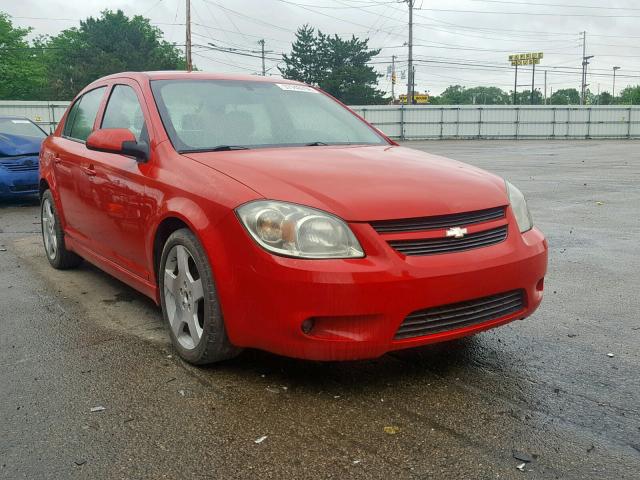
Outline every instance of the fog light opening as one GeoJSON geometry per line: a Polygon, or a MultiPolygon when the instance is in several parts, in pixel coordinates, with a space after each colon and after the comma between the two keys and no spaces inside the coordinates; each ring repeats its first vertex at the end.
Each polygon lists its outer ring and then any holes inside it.
{"type": "Polygon", "coordinates": [[[539,280],[536,286],[536,289],[539,291],[543,291],[544,287],[544,276],[543,278],[539,280]]]}
{"type": "Polygon", "coordinates": [[[313,318],[309,318],[305,320],[304,320],[301,325],[301,329],[304,334],[310,334],[313,329],[315,322],[313,318]]]}

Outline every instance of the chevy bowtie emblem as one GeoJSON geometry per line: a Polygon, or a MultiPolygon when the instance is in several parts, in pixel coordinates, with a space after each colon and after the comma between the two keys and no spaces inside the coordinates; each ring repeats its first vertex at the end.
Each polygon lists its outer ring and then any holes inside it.
{"type": "Polygon", "coordinates": [[[452,227],[446,231],[446,237],[462,238],[468,233],[467,228],[456,227],[452,227]]]}

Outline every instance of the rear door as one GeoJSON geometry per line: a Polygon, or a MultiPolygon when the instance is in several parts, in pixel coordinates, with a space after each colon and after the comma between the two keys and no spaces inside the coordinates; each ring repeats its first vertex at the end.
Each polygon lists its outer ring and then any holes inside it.
{"type": "Polygon", "coordinates": [[[52,142],[54,154],[54,169],[67,232],[79,242],[91,247],[91,240],[88,236],[88,224],[91,220],[89,207],[91,191],[91,182],[90,173],[85,170],[86,156],[88,151],[85,144],[87,138],[94,128],[98,112],[103,102],[107,87],[101,86],[85,93],[75,101],[66,118],[64,127],[60,137],[54,137],[52,142]]]}
{"type": "MultiPolygon", "coordinates": [[[[139,277],[149,279],[150,273],[146,267],[145,245],[144,241],[151,205],[145,194],[146,176],[150,166],[146,163],[139,163],[135,158],[118,154],[94,151],[87,151],[85,168],[91,173],[89,208],[91,219],[88,225],[87,235],[92,238],[95,252],[114,262],[139,277]]],[[[133,81],[120,79],[111,87],[99,128],[122,128],[130,130],[140,142],[150,143],[148,115],[138,85],[133,81]]]]}

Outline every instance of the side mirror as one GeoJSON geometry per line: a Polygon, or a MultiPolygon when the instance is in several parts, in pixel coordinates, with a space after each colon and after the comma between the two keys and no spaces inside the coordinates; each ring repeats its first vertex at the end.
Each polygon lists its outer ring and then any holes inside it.
{"type": "Polygon", "coordinates": [[[86,147],[90,150],[133,156],[139,162],[144,162],[148,160],[149,156],[149,147],[147,143],[137,141],[133,133],[129,129],[113,128],[101,129],[96,130],[89,135],[86,142],[86,147]]]}

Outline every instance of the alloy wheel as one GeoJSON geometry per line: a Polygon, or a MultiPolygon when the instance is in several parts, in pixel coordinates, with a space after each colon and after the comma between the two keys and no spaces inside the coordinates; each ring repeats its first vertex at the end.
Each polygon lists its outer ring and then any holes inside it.
{"type": "Polygon", "coordinates": [[[182,347],[189,350],[196,348],[202,338],[204,326],[204,293],[202,279],[192,255],[184,245],[175,245],[169,252],[166,260],[164,274],[164,297],[167,314],[170,326],[176,338],[182,347]]]}
{"type": "Polygon", "coordinates": [[[43,202],[42,211],[42,229],[45,248],[48,257],[52,260],[56,257],[58,247],[57,242],[55,218],[53,211],[52,203],[49,198],[45,198],[43,202]]]}

